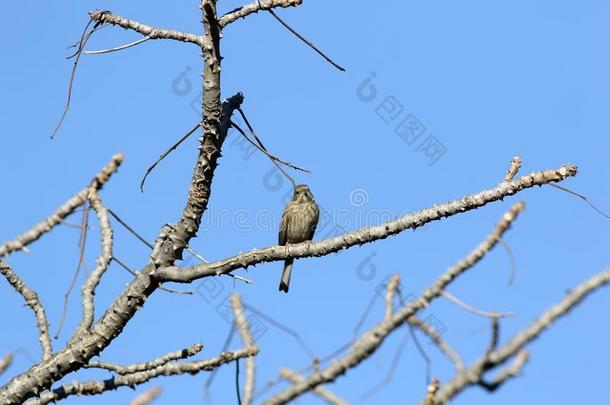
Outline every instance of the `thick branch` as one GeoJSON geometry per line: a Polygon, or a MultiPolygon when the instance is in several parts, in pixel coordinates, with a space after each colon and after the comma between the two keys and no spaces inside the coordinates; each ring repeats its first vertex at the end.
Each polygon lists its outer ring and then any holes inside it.
{"type": "Polygon", "coordinates": [[[290,7],[294,7],[302,4],[302,0],[261,0],[245,5],[225,14],[219,19],[219,23],[222,28],[240,18],[244,18],[251,14],[256,13],[262,10],[269,10],[273,8],[280,7],[286,8],[290,7]]]}
{"type": "Polygon", "coordinates": [[[103,11],[96,10],[89,13],[90,17],[93,21],[115,25],[117,25],[125,29],[129,29],[139,33],[150,39],[170,39],[184,42],[193,43],[201,47],[204,47],[204,40],[203,36],[171,30],[157,28],[150,26],[112,14],[112,12],[107,10],[103,11]]]}
{"type": "Polygon", "coordinates": [[[535,172],[510,182],[503,182],[494,188],[471,195],[410,214],[404,216],[398,219],[381,225],[365,228],[335,237],[312,243],[308,242],[283,246],[277,246],[254,250],[216,262],[198,265],[188,269],[170,267],[161,270],[158,274],[161,280],[187,283],[199,278],[229,273],[236,269],[243,268],[260,263],[282,260],[290,257],[299,258],[324,256],[356,245],[360,245],[389,237],[408,229],[415,229],[433,221],[478,208],[492,202],[497,201],[531,187],[560,181],[577,174],[577,166],[564,166],[558,169],[535,172]]]}
{"type": "Polygon", "coordinates": [[[371,356],[381,345],[388,336],[411,318],[418,312],[428,306],[435,299],[440,296],[442,291],[455,279],[477,263],[488,252],[497,244],[503,233],[507,231],[510,225],[522,210],[525,205],[518,203],[507,212],[496,226],[488,238],[463,259],[446,271],[435,283],[425,290],[420,297],[401,308],[391,319],[380,322],[355,342],[350,352],[325,369],[315,373],[301,382],[275,395],[269,400],[264,402],[265,405],[275,405],[284,404],[292,400],[322,384],[330,383],[350,369],[355,367],[371,356]]]}
{"type": "Polygon", "coordinates": [[[27,402],[27,405],[41,405],[60,400],[75,395],[96,395],[122,387],[126,386],[131,387],[142,384],[154,378],[161,376],[170,376],[186,374],[194,375],[202,371],[211,371],[218,367],[244,357],[248,357],[256,355],[259,349],[254,348],[248,348],[231,352],[221,353],[218,357],[208,360],[179,363],[169,363],[151,370],[143,371],[115,377],[108,380],[102,381],[75,382],[63,385],[59,388],[44,393],[36,399],[27,402]]]}
{"type": "Polygon", "coordinates": [[[35,315],[37,327],[39,330],[39,340],[42,350],[42,357],[44,361],[52,355],[52,349],[48,329],[48,321],[43,307],[36,292],[30,289],[10,267],[4,261],[0,260],[0,274],[4,275],[9,283],[23,298],[26,304],[31,308],[35,315]]]}
{"type": "Polygon", "coordinates": [[[181,350],[182,351],[171,352],[161,357],[147,362],[134,364],[125,366],[101,361],[91,361],[87,364],[82,367],[84,368],[102,368],[123,375],[130,374],[138,372],[151,370],[164,365],[170,362],[191,357],[199,353],[203,348],[203,344],[197,343],[188,348],[181,350]]]}
{"type": "Polygon", "coordinates": [[[0,246],[0,257],[6,256],[16,251],[25,249],[27,245],[37,240],[43,235],[51,230],[73,212],[86,201],[89,191],[89,187],[99,191],[110,178],[112,174],[116,172],[123,161],[123,154],[119,153],[113,156],[111,160],[91,182],[89,186],[78,193],[70,199],[46,219],[26,232],[18,236],[15,240],[7,242],[0,246]]]}

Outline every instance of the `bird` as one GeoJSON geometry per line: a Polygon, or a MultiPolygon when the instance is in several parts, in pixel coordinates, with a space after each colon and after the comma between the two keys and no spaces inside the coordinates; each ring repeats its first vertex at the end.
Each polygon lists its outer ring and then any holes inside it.
{"type": "MultiPolygon", "coordinates": [[[[295,186],[293,197],[286,206],[282,215],[280,225],[278,241],[279,245],[283,246],[312,240],[319,220],[319,208],[308,186],[304,184],[295,186]]],[[[287,258],[284,263],[284,267],[279,287],[279,291],[288,292],[294,258],[287,258]]]]}

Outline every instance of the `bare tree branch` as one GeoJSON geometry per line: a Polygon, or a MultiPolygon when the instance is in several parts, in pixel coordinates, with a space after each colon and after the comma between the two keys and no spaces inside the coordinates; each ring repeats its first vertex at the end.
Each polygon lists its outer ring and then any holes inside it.
{"type": "Polygon", "coordinates": [[[276,7],[281,7],[285,8],[298,6],[302,4],[302,0],[259,0],[261,1],[256,1],[233,10],[219,18],[219,25],[223,28],[229,24],[236,21],[240,18],[244,18],[254,13],[257,13],[262,10],[269,10],[276,7]]]}
{"type": "Polygon", "coordinates": [[[144,192],[144,185],[146,180],[148,176],[157,165],[174,150],[183,142],[195,132],[202,124],[198,123],[184,135],[176,142],[169,148],[163,153],[160,156],[147,170],[141,181],[140,186],[141,192],[144,192]]]}
{"type": "Polygon", "coordinates": [[[272,9],[266,10],[282,25],[287,29],[294,35],[303,42],[311,48],[328,62],[340,71],[344,72],[347,70],[335,62],[318,48],[310,41],[300,34],[276,14],[272,9]]]}
{"type": "Polygon", "coordinates": [[[488,318],[494,319],[504,317],[509,317],[513,315],[511,312],[495,312],[484,311],[476,308],[462,301],[447,291],[443,291],[442,295],[450,301],[467,311],[475,315],[488,318]]]}
{"type": "Polygon", "coordinates": [[[512,181],[514,177],[520,169],[521,168],[521,164],[522,162],[520,157],[519,156],[515,156],[511,161],[511,165],[504,179],[505,183],[506,182],[512,181]]]}
{"type": "Polygon", "coordinates": [[[518,376],[529,358],[529,354],[526,350],[522,350],[516,355],[514,360],[512,364],[499,373],[491,382],[488,382],[483,380],[479,382],[479,385],[486,389],[487,391],[492,392],[498,388],[504,383],[511,378],[518,376]]]}
{"type": "Polygon", "coordinates": [[[204,47],[204,40],[203,36],[171,30],[157,28],[147,25],[112,14],[112,12],[107,10],[103,11],[97,10],[89,13],[91,20],[112,25],[117,25],[123,28],[132,30],[141,34],[149,39],[170,39],[195,44],[200,47],[204,47]]]}
{"type": "Polygon", "coordinates": [[[87,200],[90,187],[99,191],[110,178],[112,174],[116,172],[123,161],[123,154],[119,153],[113,156],[111,160],[91,182],[89,186],[78,193],[66,202],[52,214],[43,221],[24,233],[20,235],[14,240],[6,242],[0,246],[0,258],[19,250],[24,250],[26,246],[37,240],[43,235],[51,230],[72,213],[87,200]]]}
{"type": "Polygon", "coordinates": [[[426,323],[420,319],[415,316],[412,316],[406,321],[410,324],[414,326],[420,330],[430,338],[443,354],[445,354],[453,363],[457,371],[464,369],[464,364],[460,357],[442,338],[437,332],[426,323]]]}
{"type": "Polygon", "coordinates": [[[389,279],[386,291],[385,304],[385,320],[388,320],[392,318],[394,309],[394,300],[397,289],[399,286],[400,278],[400,274],[395,274],[389,279]]]}
{"type": "Polygon", "coordinates": [[[130,374],[117,376],[108,380],[101,381],[74,382],[65,384],[58,388],[41,394],[38,398],[28,401],[26,405],[42,405],[57,401],[75,395],[96,395],[122,387],[126,386],[131,387],[142,384],[154,378],[161,376],[170,376],[186,374],[196,374],[202,371],[210,371],[218,367],[244,357],[249,357],[257,354],[258,348],[247,348],[231,352],[222,353],[218,356],[209,360],[186,362],[171,362],[153,369],[137,372],[130,374]]]}
{"type": "Polygon", "coordinates": [[[136,397],[129,405],[147,405],[154,401],[160,395],[162,391],[161,386],[155,386],[144,392],[136,397]]]}
{"type": "Polygon", "coordinates": [[[433,221],[478,208],[491,202],[501,200],[506,197],[528,188],[535,186],[563,180],[576,174],[576,166],[563,166],[559,169],[533,173],[510,182],[503,182],[494,188],[471,195],[443,204],[436,205],[404,216],[396,220],[375,226],[364,228],[335,237],[316,242],[306,242],[258,249],[222,260],[211,263],[199,265],[186,269],[177,267],[169,267],[159,270],[158,275],[161,281],[188,282],[204,277],[219,275],[260,263],[282,260],[291,257],[296,258],[324,256],[353,246],[360,245],[389,237],[408,229],[415,229],[433,221]]]}
{"type": "MultiPolygon", "coordinates": [[[[251,334],[250,327],[244,313],[243,305],[238,294],[235,293],[231,296],[230,301],[232,306],[236,327],[246,348],[250,348],[254,347],[254,341],[251,334]]],[[[252,403],[255,386],[255,379],[256,375],[255,364],[255,360],[254,356],[246,357],[246,377],[244,385],[244,390],[242,404],[245,405],[249,405],[252,403]]]]}
{"type": "MultiPolygon", "coordinates": [[[[313,389],[312,391],[329,404],[332,405],[348,405],[349,403],[345,400],[339,397],[324,387],[318,386],[313,389]]],[[[284,379],[289,381],[293,383],[302,383],[304,378],[294,371],[287,368],[282,368],[280,371],[280,376],[284,379]]]]}
{"type": "Polygon", "coordinates": [[[442,291],[454,280],[477,263],[497,244],[499,240],[519,214],[524,208],[524,204],[520,202],[514,205],[502,218],[488,237],[476,248],[463,259],[450,268],[429,287],[425,290],[420,297],[401,308],[391,319],[380,322],[367,332],[354,343],[350,352],[336,361],[325,369],[313,374],[302,382],[274,395],[268,400],[263,403],[266,405],[275,405],[284,404],[294,399],[320,385],[331,382],[348,370],[355,367],[371,356],[381,345],[388,335],[400,327],[419,311],[430,305],[432,301],[440,296],[442,291]]]}
{"type": "Polygon", "coordinates": [[[485,355],[470,366],[461,373],[456,374],[452,379],[443,385],[437,395],[435,405],[446,404],[465,389],[473,385],[480,385],[488,389],[494,389],[507,379],[517,374],[527,359],[527,353],[523,351],[525,345],[536,339],[546,330],[591,294],[602,287],[610,283],[610,269],[589,278],[568,294],[557,304],[551,307],[525,329],[518,333],[508,342],[503,346],[485,355]],[[501,373],[491,384],[484,381],[485,373],[503,364],[516,356],[513,366],[501,373]]]}
{"type": "Polygon", "coordinates": [[[27,306],[31,308],[35,315],[36,319],[36,324],[39,331],[39,340],[41,347],[43,361],[52,356],[52,350],[48,328],[48,321],[43,307],[36,292],[30,289],[12,269],[8,264],[1,260],[0,261],[0,273],[6,278],[9,283],[23,298],[27,306]]]}
{"type": "Polygon", "coordinates": [[[440,387],[440,383],[439,381],[436,377],[429,385],[427,388],[427,394],[424,400],[423,401],[423,405],[434,405],[435,401],[436,394],[440,387]]]}
{"type": "Polygon", "coordinates": [[[87,281],[82,288],[82,304],[83,312],[81,322],[77,329],[75,335],[81,335],[90,329],[94,319],[94,297],[95,291],[103,275],[106,271],[113,257],[113,234],[108,215],[108,212],[102,203],[98,193],[95,189],[91,189],[88,197],[92,207],[96,214],[100,225],[101,249],[101,253],[97,260],[97,265],[87,281]]]}
{"type": "Polygon", "coordinates": [[[0,375],[1,375],[9,368],[12,363],[14,358],[14,354],[11,352],[6,355],[1,359],[0,360],[0,375]]]}
{"type": "Polygon", "coordinates": [[[146,37],[140,39],[124,45],[116,47],[106,49],[98,50],[93,50],[85,51],[87,50],[82,51],[83,54],[88,55],[94,55],[110,53],[130,48],[131,47],[136,46],[147,41],[151,39],[152,38],[146,37]]]}
{"type": "Polygon", "coordinates": [[[151,370],[164,365],[173,361],[184,359],[194,356],[203,350],[203,344],[198,343],[179,351],[169,353],[156,359],[143,363],[138,363],[126,366],[100,361],[91,361],[83,366],[85,368],[99,368],[108,370],[116,373],[122,375],[132,374],[138,372],[151,370]]]}

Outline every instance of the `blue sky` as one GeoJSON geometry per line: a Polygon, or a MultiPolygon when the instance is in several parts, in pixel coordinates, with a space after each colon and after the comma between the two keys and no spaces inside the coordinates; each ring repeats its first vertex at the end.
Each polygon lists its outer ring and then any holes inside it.
{"type": "MultiPolygon", "coordinates": [[[[338,72],[279,25],[269,14],[260,14],[226,27],[223,43],[223,96],[244,92],[244,110],[265,143],[276,155],[311,169],[312,174],[295,173],[299,182],[307,182],[330,220],[317,239],[495,186],[502,178],[512,156],[523,156],[523,173],[577,163],[580,175],[564,183],[610,211],[607,107],[610,102],[610,3],[602,1],[426,2],[409,1],[329,2],[308,0],[302,7],[277,12],[349,71],[338,72]],[[404,119],[421,125],[420,138],[406,142],[394,130],[404,119]],[[432,165],[420,145],[433,139],[444,152],[432,165]],[[368,102],[359,88],[371,76],[376,97],[368,102]]],[[[91,9],[106,9],[147,24],[193,32],[201,30],[196,2],[106,1],[91,2],[13,2],[5,4],[0,72],[0,141],[4,196],[0,212],[0,240],[8,240],[43,218],[79,189],[119,150],[126,154],[125,164],[103,191],[102,200],[152,242],[163,224],[176,220],[183,206],[195,156],[196,138],[187,142],[153,171],[143,195],[137,188],[142,175],[162,151],[196,123],[202,59],[194,45],[154,40],[118,53],[83,57],[76,77],[72,109],[54,142],[48,137],[62,111],[70,68],[66,47],[78,39],[91,9]]],[[[220,350],[231,325],[223,318],[222,303],[232,290],[238,291],[246,302],[291,330],[298,331],[308,350],[266,318],[260,316],[258,387],[276,378],[279,366],[301,369],[311,363],[311,353],[323,357],[352,338],[355,327],[379,286],[388,275],[400,272],[404,290],[416,294],[483,239],[510,204],[524,198],[528,207],[506,236],[518,266],[515,282],[509,287],[510,259],[501,247],[449,288],[450,292],[478,308],[516,313],[502,323],[501,336],[503,343],[582,280],[608,267],[608,221],[573,196],[544,186],[505,200],[380,242],[319,259],[297,260],[290,295],[276,292],[282,264],[262,264],[244,274],[256,283],[251,287],[222,278],[209,285],[194,284],[192,297],[157,292],[101,358],[124,363],[146,360],[200,342],[206,346],[200,358],[212,357],[220,350]]],[[[491,395],[477,388],[468,389],[454,404],[573,403],[601,403],[610,394],[605,379],[608,361],[607,290],[598,292],[529,347],[531,358],[522,376],[491,395]]],[[[290,184],[278,180],[268,159],[250,150],[232,133],[226,143],[202,230],[191,246],[208,259],[220,259],[244,250],[276,244],[278,219],[290,184]]],[[[425,391],[425,364],[405,329],[392,335],[373,358],[329,387],[352,403],[415,403],[425,391]],[[384,379],[405,336],[406,342],[392,381],[367,399],[362,395],[384,379]]],[[[63,297],[78,261],[78,229],[63,226],[31,246],[31,254],[17,253],[7,261],[40,294],[55,333],[61,315],[63,297]]],[[[33,316],[3,281],[0,297],[3,327],[0,333],[0,354],[22,348],[7,376],[26,370],[39,355],[33,316]]],[[[468,314],[441,299],[422,315],[439,323],[445,337],[468,362],[480,357],[488,340],[488,321],[468,314]]],[[[164,393],[157,403],[202,402],[206,374],[153,381],[163,385],[164,393]]],[[[115,255],[136,269],[147,262],[148,249],[116,225],[115,255]]],[[[112,264],[96,294],[98,316],[130,279],[130,274],[112,264]]],[[[211,387],[212,404],[235,403],[234,366],[221,369],[211,387]]],[[[109,26],[93,36],[88,49],[109,48],[141,38],[136,34],[109,26]]],[[[59,349],[80,318],[78,287],[71,297],[65,330],[54,344],[59,349]]],[[[136,393],[125,389],[99,397],[71,399],[65,403],[127,403],[136,393]]],[[[451,365],[422,338],[435,375],[446,381],[452,374],[451,365]]],[[[86,257],[91,270],[99,248],[97,225],[93,216],[86,257]]],[[[383,309],[378,299],[364,325],[369,327],[382,317],[383,309]]],[[[224,0],[218,7],[224,12],[242,4],[224,0]]],[[[302,404],[322,403],[309,394],[298,401],[302,404]]],[[[87,371],[83,378],[106,378],[107,374],[87,371]]]]}

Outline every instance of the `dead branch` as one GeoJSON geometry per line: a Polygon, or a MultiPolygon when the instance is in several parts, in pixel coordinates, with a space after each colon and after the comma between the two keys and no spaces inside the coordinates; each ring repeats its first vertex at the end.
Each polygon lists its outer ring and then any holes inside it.
{"type": "Polygon", "coordinates": [[[169,353],[156,359],[146,362],[133,364],[125,366],[101,361],[95,361],[93,360],[83,366],[85,368],[99,368],[114,372],[121,375],[125,375],[145,371],[149,371],[174,361],[188,358],[197,355],[203,348],[203,344],[198,343],[179,351],[169,353]]]}
{"type": "Polygon", "coordinates": [[[367,332],[354,343],[350,352],[336,361],[325,369],[313,374],[302,382],[274,395],[263,404],[267,405],[280,405],[294,399],[320,385],[331,382],[350,369],[355,367],[371,356],[381,345],[388,335],[400,327],[419,311],[430,305],[432,301],[440,296],[442,291],[454,280],[481,260],[498,242],[501,237],[524,208],[523,203],[517,203],[504,215],[487,239],[483,242],[463,259],[451,267],[416,299],[401,308],[391,319],[380,322],[367,332]]]}
{"type": "MultiPolygon", "coordinates": [[[[254,347],[254,341],[252,337],[249,324],[245,316],[242,302],[238,294],[234,293],[231,297],[230,300],[233,311],[236,327],[246,348],[250,348],[254,347]]],[[[249,405],[252,403],[255,386],[255,378],[256,374],[255,365],[255,360],[254,356],[246,357],[246,376],[244,385],[242,405],[249,405]]]]}
{"type": "Polygon", "coordinates": [[[52,214],[40,223],[24,233],[20,235],[14,240],[5,243],[0,246],[0,257],[7,256],[16,251],[25,249],[28,245],[37,240],[43,235],[51,230],[72,213],[87,200],[90,187],[99,192],[103,186],[118,169],[123,161],[123,153],[118,153],[112,157],[110,161],[91,182],[90,185],[78,193],[66,202],[52,214]]]}
{"type": "Polygon", "coordinates": [[[96,395],[122,387],[131,387],[142,384],[154,378],[161,376],[171,376],[187,374],[194,374],[204,371],[210,371],[218,367],[241,358],[253,356],[257,354],[258,348],[248,348],[230,352],[222,353],[218,356],[209,360],[186,362],[181,363],[175,362],[169,363],[153,369],[130,374],[117,376],[105,381],[98,381],[76,382],[65,384],[58,388],[41,394],[38,398],[28,401],[26,405],[42,405],[57,401],[75,395],[96,395]]]}
{"type": "Polygon", "coordinates": [[[262,10],[269,10],[273,8],[280,7],[286,8],[291,7],[295,7],[302,4],[302,0],[263,0],[259,1],[255,1],[251,3],[235,9],[219,18],[219,24],[221,28],[223,28],[233,22],[241,18],[244,18],[254,13],[257,13],[262,10]]]}
{"type": "Polygon", "coordinates": [[[231,272],[236,269],[243,268],[260,263],[282,260],[288,258],[319,257],[348,248],[386,238],[399,233],[407,229],[415,229],[430,222],[478,208],[495,201],[501,200],[510,195],[531,187],[557,181],[561,181],[576,174],[576,166],[563,166],[558,169],[532,173],[510,182],[503,182],[494,188],[425,209],[409,214],[390,222],[375,226],[364,228],[335,237],[316,242],[306,242],[284,246],[277,246],[254,250],[216,262],[198,265],[187,269],[176,267],[169,267],[159,270],[158,275],[161,281],[169,281],[185,283],[204,277],[213,276],[231,272]]]}
{"type": "Polygon", "coordinates": [[[23,298],[27,306],[31,308],[35,315],[36,319],[36,324],[39,331],[39,340],[41,347],[43,360],[50,358],[52,354],[52,350],[48,328],[48,321],[43,307],[36,292],[30,289],[12,269],[8,264],[1,260],[0,261],[0,273],[6,278],[9,283],[23,298]]]}
{"type": "Polygon", "coordinates": [[[161,386],[155,386],[144,392],[136,397],[129,405],[147,405],[154,401],[160,395],[162,391],[161,386]]]}
{"type": "Polygon", "coordinates": [[[154,27],[140,23],[136,21],[127,19],[118,15],[114,15],[111,11],[107,10],[103,11],[97,10],[89,13],[90,18],[94,21],[113,25],[117,25],[123,28],[135,31],[150,39],[168,39],[195,44],[200,47],[204,47],[204,40],[203,36],[171,30],[154,27]]]}

